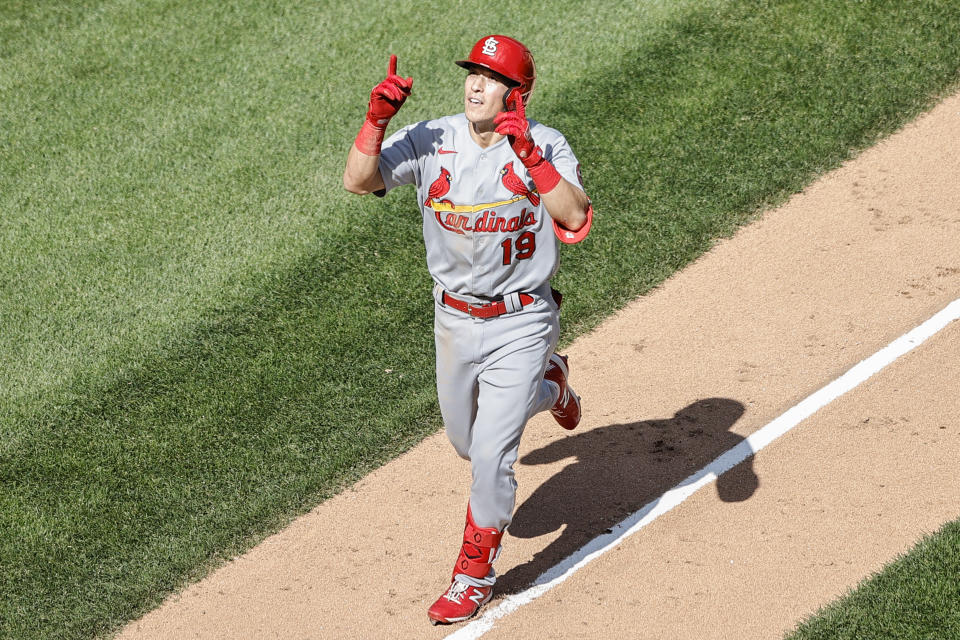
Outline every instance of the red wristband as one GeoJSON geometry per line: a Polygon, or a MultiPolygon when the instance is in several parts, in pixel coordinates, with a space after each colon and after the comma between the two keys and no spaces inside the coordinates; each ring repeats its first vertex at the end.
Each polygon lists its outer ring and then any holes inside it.
{"type": "Polygon", "coordinates": [[[551,191],[558,185],[562,177],[551,163],[541,156],[539,160],[532,166],[528,166],[527,170],[534,182],[539,193],[543,194],[551,191]]]}
{"type": "Polygon", "coordinates": [[[381,147],[385,132],[385,128],[376,127],[370,120],[365,120],[356,138],[354,143],[358,150],[362,153],[369,156],[376,156],[380,155],[381,147]]]}

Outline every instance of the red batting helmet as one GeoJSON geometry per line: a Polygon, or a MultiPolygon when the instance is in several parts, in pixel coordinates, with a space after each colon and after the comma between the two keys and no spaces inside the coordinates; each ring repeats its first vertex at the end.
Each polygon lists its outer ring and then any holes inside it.
{"type": "Polygon", "coordinates": [[[468,69],[473,66],[480,66],[491,70],[513,82],[518,88],[525,104],[527,103],[532,92],[536,76],[533,56],[523,44],[512,38],[501,35],[489,35],[478,40],[471,50],[468,59],[456,61],[457,65],[468,69]]]}

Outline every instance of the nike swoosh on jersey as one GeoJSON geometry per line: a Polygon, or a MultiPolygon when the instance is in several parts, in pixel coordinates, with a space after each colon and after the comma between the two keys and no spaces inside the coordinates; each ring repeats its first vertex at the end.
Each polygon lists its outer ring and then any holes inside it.
{"type": "Polygon", "coordinates": [[[438,151],[439,154],[454,154],[458,152],[454,150],[445,149],[441,147],[438,151]]]}

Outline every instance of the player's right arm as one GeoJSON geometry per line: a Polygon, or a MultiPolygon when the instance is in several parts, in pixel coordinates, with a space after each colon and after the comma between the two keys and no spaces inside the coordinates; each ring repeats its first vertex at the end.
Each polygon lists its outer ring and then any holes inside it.
{"type": "Polygon", "coordinates": [[[375,156],[365,155],[354,144],[349,151],[343,178],[343,184],[346,189],[355,194],[362,195],[383,190],[385,186],[379,170],[379,163],[380,157],[379,152],[375,156]]]}
{"type": "Polygon", "coordinates": [[[380,150],[386,128],[391,118],[397,113],[412,90],[413,78],[402,78],[396,74],[397,60],[396,55],[391,55],[386,79],[377,85],[371,92],[366,119],[349,152],[343,177],[344,187],[350,192],[362,195],[384,189],[384,183],[379,170],[380,150]]]}

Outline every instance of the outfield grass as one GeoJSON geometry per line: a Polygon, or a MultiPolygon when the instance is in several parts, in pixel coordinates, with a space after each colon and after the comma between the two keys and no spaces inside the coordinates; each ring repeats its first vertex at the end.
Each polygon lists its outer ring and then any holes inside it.
{"type": "Polygon", "coordinates": [[[456,5],[299,3],[288,0],[253,3],[117,0],[79,3],[0,1],[0,491],[0,638],[84,638],[107,634],[176,589],[439,428],[433,384],[430,283],[411,192],[403,189],[383,200],[351,197],[340,188],[341,165],[362,117],[370,87],[382,78],[389,52],[398,54],[401,74],[415,76],[414,93],[394,126],[458,110],[462,72],[451,63],[484,31],[508,31],[528,43],[537,56],[540,81],[529,114],[563,131],[577,151],[598,218],[587,241],[564,251],[557,287],[565,292],[563,340],[568,341],[702,253],[714,241],[909,119],[956,85],[960,54],[960,8],[953,0],[879,1],[599,3],[591,12],[555,0],[530,3],[518,20],[515,4],[456,5]]]}
{"type": "Polygon", "coordinates": [[[823,609],[799,626],[795,632],[786,637],[790,640],[952,640],[960,637],[960,520],[945,526],[935,534],[927,537],[914,549],[873,576],[843,598],[823,609]]]}

